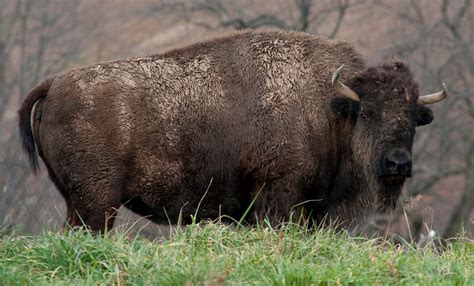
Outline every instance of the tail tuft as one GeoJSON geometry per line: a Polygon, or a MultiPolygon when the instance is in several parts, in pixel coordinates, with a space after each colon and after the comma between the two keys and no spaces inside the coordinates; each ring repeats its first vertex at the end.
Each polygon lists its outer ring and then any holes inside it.
{"type": "Polygon", "coordinates": [[[19,122],[20,136],[22,143],[23,149],[28,156],[30,163],[31,168],[34,173],[37,173],[39,170],[39,163],[38,159],[35,139],[32,131],[31,120],[31,114],[33,107],[37,101],[41,99],[46,97],[50,87],[53,80],[52,78],[49,78],[31,90],[26,98],[23,103],[19,111],[19,122]]]}

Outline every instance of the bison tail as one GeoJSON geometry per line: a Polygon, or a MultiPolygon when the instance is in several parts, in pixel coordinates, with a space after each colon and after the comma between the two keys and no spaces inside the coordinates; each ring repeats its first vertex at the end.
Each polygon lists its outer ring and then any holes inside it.
{"type": "Polygon", "coordinates": [[[23,149],[29,158],[31,170],[35,173],[39,170],[39,166],[35,141],[32,130],[31,121],[31,116],[32,110],[36,102],[41,99],[46,97],[50,87],[53,80],[52,78],[49,78],[31,90],[26,98],[23,103],[19,111],[19,123],[20,135],[23,149]]]}

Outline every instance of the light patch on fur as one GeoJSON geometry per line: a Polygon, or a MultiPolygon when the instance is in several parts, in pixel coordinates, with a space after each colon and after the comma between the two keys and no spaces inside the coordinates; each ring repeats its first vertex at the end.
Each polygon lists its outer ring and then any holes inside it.
{"type": "Polygon", "coordinates": [[[115,74],[118,87],[116,91],[117,92],[116,96],[117,98],[113,101],[116,109],[118,121],[118,126],[120,130],[120,135],[121,139],[120,146],[124,147],[128,146],[131,140],[132,118],[132,113],[129,105],[130,103],[130,96],[133,95],[133,90],[137,87],[136,80],[134,74],[128,71],[128,69],[120,69],[120,67],[116,67],[116,72],[115,74]]]}
{"type": "Polygon", "coordinates": [[[76,129],[76,133],[84,134],[88,134],[92,137],[97,133],[97,129],[95,125],[89,122],[82,114],[78,113],[77,113],[75,117],[73,125],[74,125],[76,129]]]}
{"type": "Polygon", "coordinates": [[[102,100],[101,97],[110,97],[110,106],[114,113],[120,133],[120,146],[126,147],[131,139],[131,131],[133,123],[131,119],[130,100],[130,96],[138,86],[137,81],[143,81],[143,77],[138,76],[137,68],[132,61],[128,61],[103,63],[92,67],[88,67],[76,70],[73,76],[80,91],[79,101],[89,110],[96,108],[98,100],[102,100]],[[98,93],[103,95],[98,97],[98,93]]]}
{"type": "Polygon", "coordinates": [[[410,102],[411,97],[408,91],[405,89],[405,98],[407,102],[410,102]]]}
{"type": "Polygon", "coordinates": [[[121,74],[120,81],[127,86],[131,88],[133,88],[137,86],[137,85],[134,79],[130,73],[125,72],[121,74]]]}
{"type": "Polygon", "coordinates": [[[108,71],[102,67],[106,64],[100,64],[95,66],[82,69],[76,74],[80,77],[76,81],[81,93],[80,101],[88,108],[93,108],[95,105],[94,97],[96,92],[99,85],[109,83],[110,79],[108,71]]]}
{"type": "Polygon", "coordinates": [[[79,88],[82,92],[87,91],[88,84],[85,80],[81,79],[77,82],[79,88]]]}
{"type": "Polygon", "coordinates": [[[186,113],[186,121],[191,122],[202,120],[202,116],[212,117],[217,112],[222,109],[225,104],[225,99],[223,89],[221,85],[222,80],[213,67],[212,59],[207,54],[190,59],[183,63],[177,63],[174,59],[168,58],[149,60],[138,60],[139,65],[150,89],[146,95],[147,101],[157,117],[167,124],[167,128],[163,132],[162,136],[167,139],[169,144],[174,145],[178,144],[180,124],[183,120],[182,116],[186,113]]]}
{"type": "Polygon", "coordinates": [[[78,82],[77,80],[77,84],[81,92],[80,94],[81,94],[80,100],[83,105],[89,108],[92,108],[94,105],[94,101],[93,97],[94,97],[93,93],[91,92],[90,85],[86,80],[82,79],[81,78],[78,82]]]}
{"type": "Polygon", "coordinates": [[[256,53],[257,63],[259,74],[263,76],[265,91],[262,95],[262,103],[267,106],[274,106],[273,110],[276,111],[280,108],[284,107],[290,101],[294,101],[302,89],[310,79],[310,68],[307,64],[307,59],[304,55],[304,48],[301,42],[277,39],[270,42],[265,40],[261,41],[257,39],[253,41],[253,51],[256,53]]]}
{"type": "Polygon", "coordinates": [[[131,113],[126,94],[120,94],[115,102],[116,102],[117,114],[118,120],[118,124],[120,131],[120,136],[122,140],[120,143],[121,146],[126,147],[130,143],[131,137],[132,122],[131,117],[131,113]]]}

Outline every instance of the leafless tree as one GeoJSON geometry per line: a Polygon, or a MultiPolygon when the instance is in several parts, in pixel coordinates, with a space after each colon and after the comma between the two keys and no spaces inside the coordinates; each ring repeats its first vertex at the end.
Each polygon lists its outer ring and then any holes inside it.
{"type": "Polygon", "coordinates": [[[152,14],[156,11],[162,13],[170,10],[176,12],[190,22],[208,29],[226,28],[241,29],[248,29],[264,27],[272,27],[289,30],[306,31],[318,34],[323,34],[330,38],[335,37],[341,26],[347,11],[352,5],[356,5],[359,2],[352,3],[348,0],[325,1],[303,0],[294,0],[290,2],[286,1],[280,2],[275,1],[264,3],[259,3],[259,6],[264,8],[256,12],[253,8],[255,1],[235,1],[213,0],[193,0],[195,1],[172,2],[166,1],[147,11],[152,14]],[[326,28],[327,31],[323,32],[322,27],[326,28]]]}
{"type": "Polygon", "coordinates": [[[27,184],[29,175],[27,162],[21,154],[16,125],[16,111],[23,96],[45,76],[62,70],[77,56],[81,41],[81,33],[77,33],[78,11],[80,4],[79,0],[56,1],[52,0],[20,0],[14,1],[0,0],[1,9],[0,28],[0,161],[0,209],[0,219],[19,219],[26,223],[30,222],[38,227],[42,227],[35,218],[41,214],[42,206],[47,205],[49,200],[56,198],[55,194],[43,193],[38,190],[35,194],[29,191],[32,187],[27,184]],[[34,212],[28,205],[34,201],[36,205],[34,212]],[[43,198],[39,193],[46,194],[43,198]]]}

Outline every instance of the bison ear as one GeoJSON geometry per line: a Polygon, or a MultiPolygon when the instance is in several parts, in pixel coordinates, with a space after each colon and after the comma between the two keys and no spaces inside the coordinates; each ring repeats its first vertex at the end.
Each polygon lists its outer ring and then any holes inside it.
{"type": "Polygon", "coordinates": [[[431,109],[427,107],[419,105],[418,107],[418,111],[415,119],[416,125],[417,126],[421,126],[429,124],[433,121],[434,118],[433,113],[431,109]]]}
{"type": "Polygon", "coordinates": [[[357,116],[357,110],[358,102],[356,102],[346,97],[336,97],[331,100],[330,105],[331,110],[338,116],[342,118],[346,118],[350,116],[353,115],[357,116]]]}

